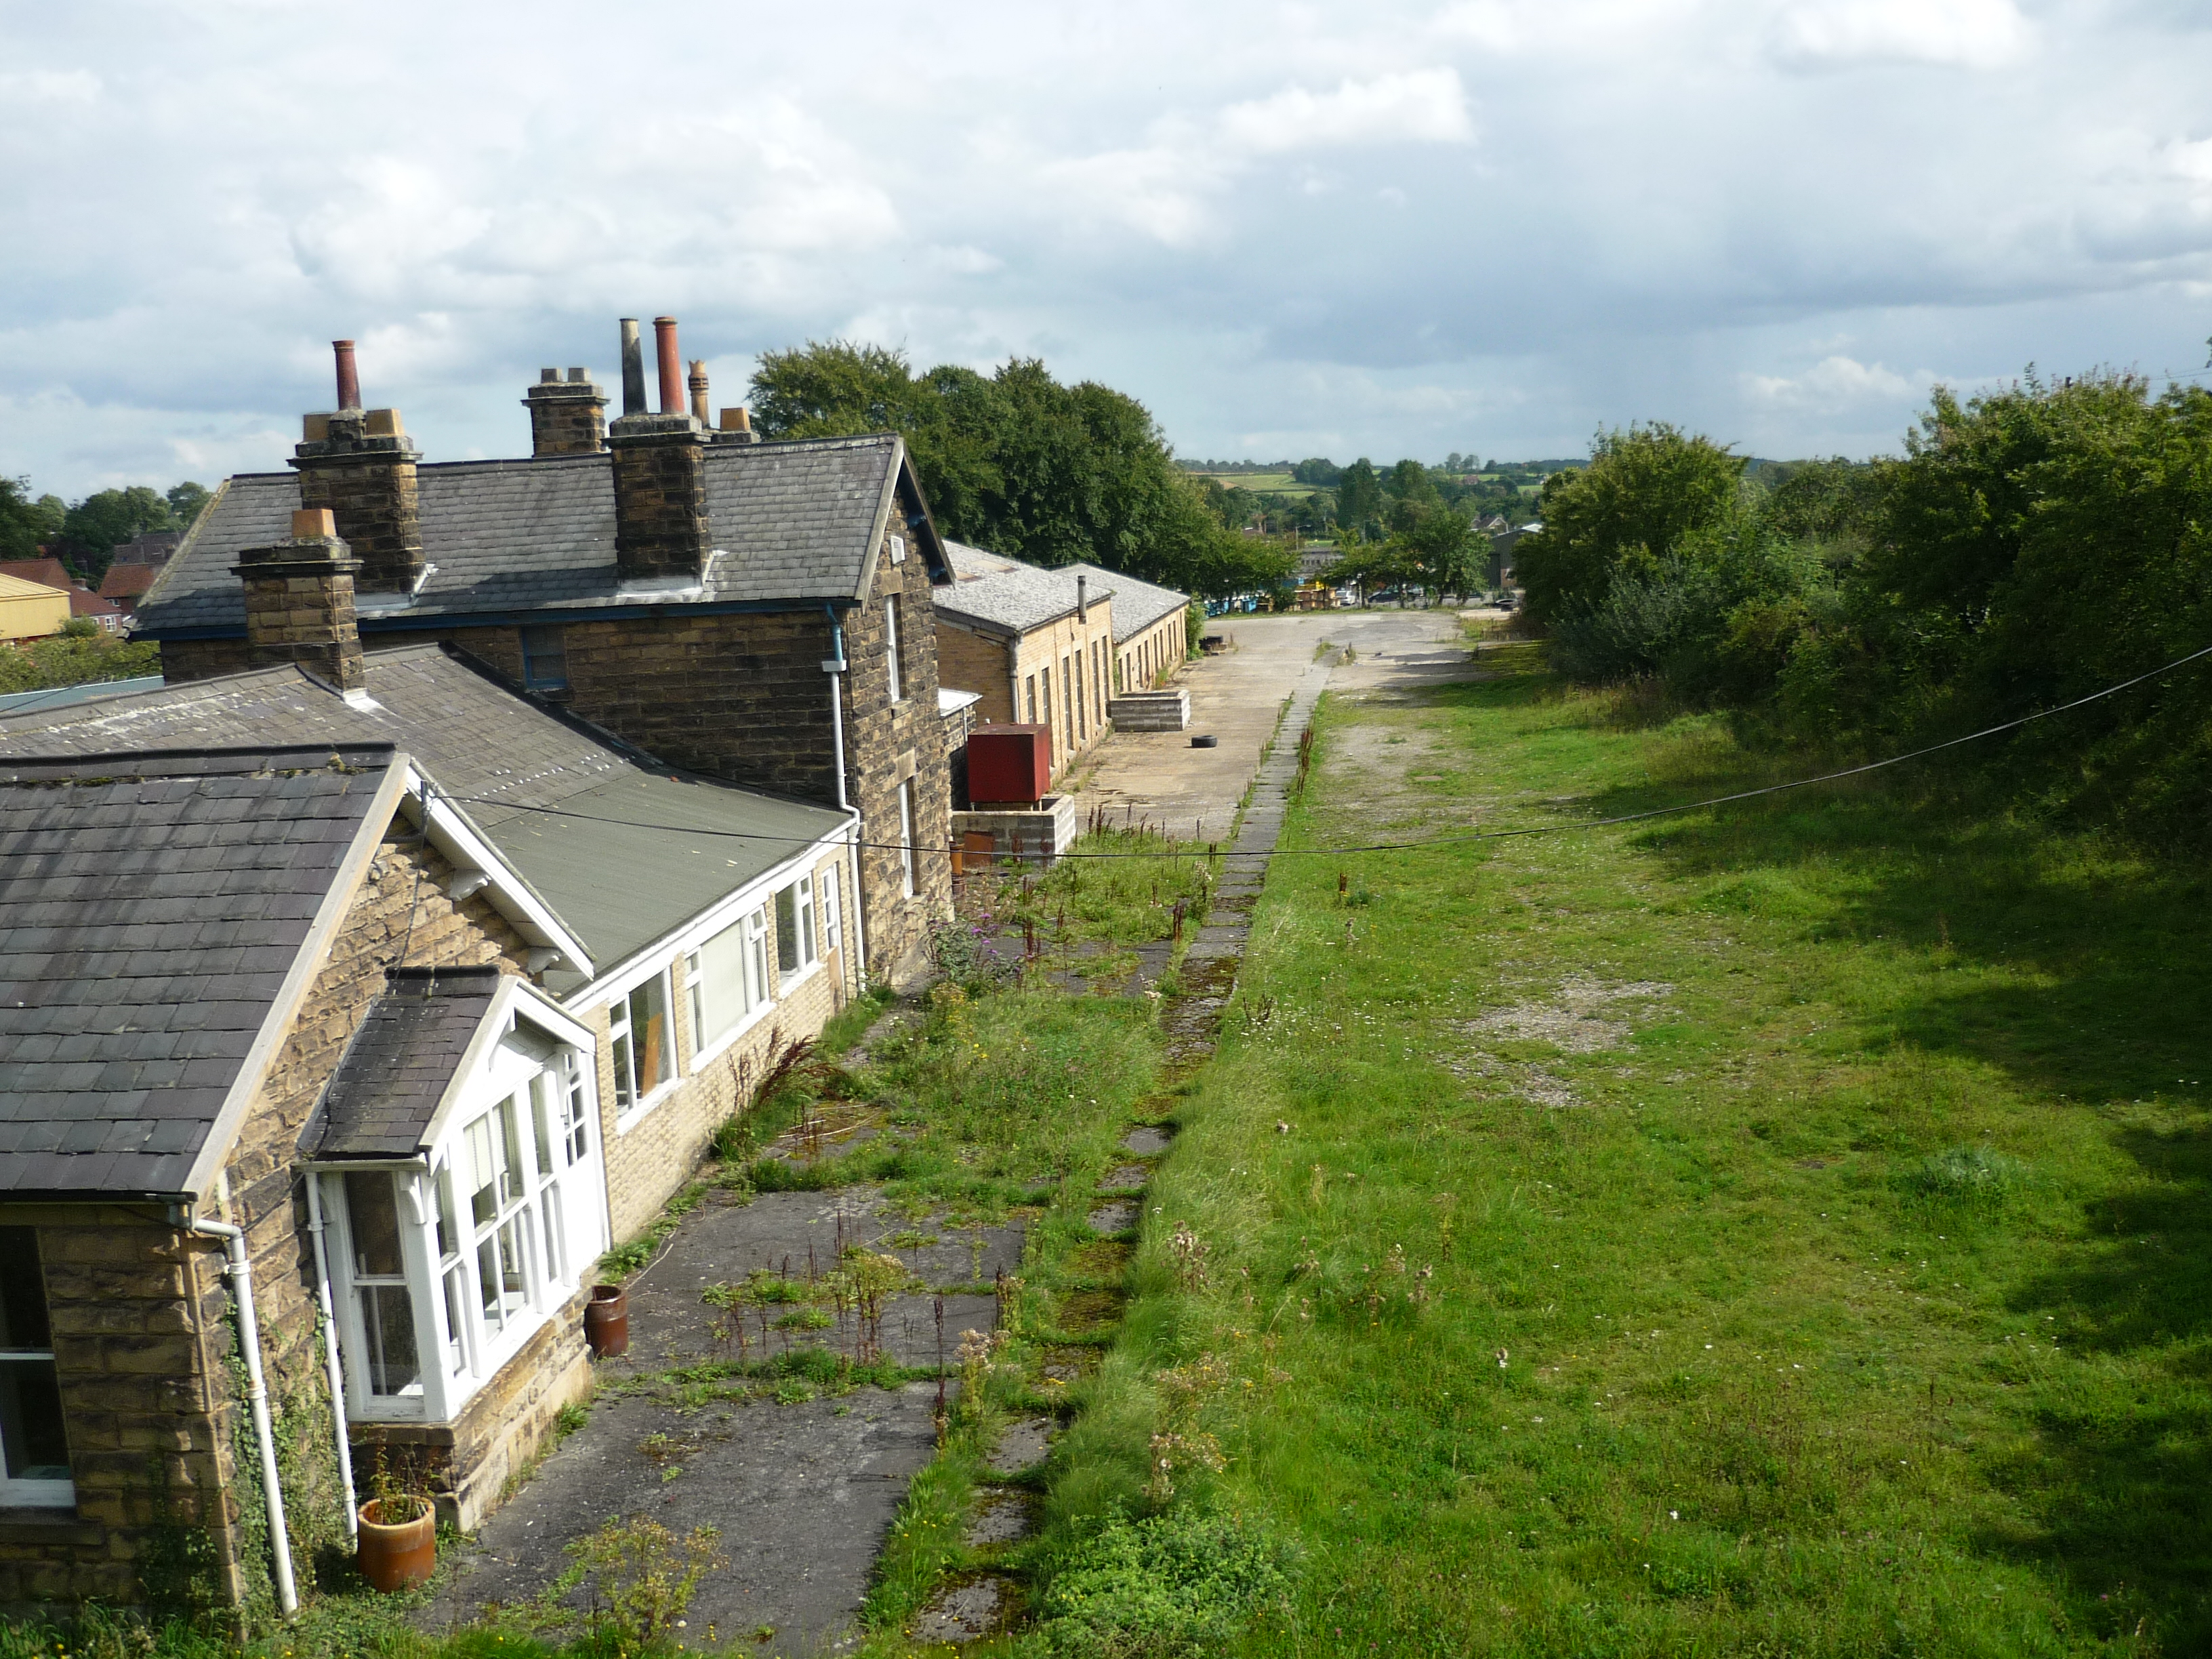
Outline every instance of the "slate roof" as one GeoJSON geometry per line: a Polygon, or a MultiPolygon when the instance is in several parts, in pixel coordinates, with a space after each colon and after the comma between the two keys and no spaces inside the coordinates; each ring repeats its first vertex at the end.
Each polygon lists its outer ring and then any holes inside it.
{"type": "Polygon", "coordinates": [[[1086,562],[1048,568],[948,540],[944,545],[956,579],[952,586],[932,590],[936,609],[950,617],[1022,633],[1072,614],[1076,604],[1076,575],[1085,576],[1091,599],[1112,598],[1112,637],[1117,645],[1188,605],[1188,595],[1086,562]]]}
{"type": "MultiPolygon", "coordinates": [[[[91,752],[131,747],[382,740],[401,746],[585,944],[599,969],[608,969],[848,821],[837,811],[684,775],[518,695],[443,646],[420,645],[366,653],[364,683],[374,708],[356,708],[296,667],[273,668],[173,686],[142,696],[0,716],[0,754],[91,752]]],[[[547,988],[562,996],[584,981],[564,965],[546,975],[547,988]]]]}
{"type": "Polygon", "coordinates": [[[1188,594],[1091,564],[1079,563],[1068,568],[1085,572],[1090,577],[1091,592],[1109,592],[1113,597],[1113,638],[1116,644],[1146,630],[1167,615],[1187,609],[1190,601],[1188,594]]]}
{"type": "Polygon", "coordinates": [[[404,1159],[416,1155],[452,1079],[490,1006],[504,975],[496,967],[408,968],[388,972],[386,991],[374,1001],[327,1087],[302,1146],[311,1156],[327,1158],[404,1159]]]}
{"type": "MultiPolygon", "coordinates": [[[[419,525],[430,574],[413,604],[393,612],[363,606],[361,628],[416,628],[441,617],[522,614],[672,603],[774,604],[853,600],[863,592],[906,452],[897,435],[752,445],[714,444],[705,451],[706,496],[712,545],[720,551],[702,591],[680,597],[618,592],[614,498],[608,454],[423,465],[417,468],[419,525]]],[[[223,486],[135,611],[137,637],[242,635],[243,588],[231,569],[240,550],[284,541],[300,498],[296,473],[240,474],[223,486]]],[[[934,569],[941,566],[934,530],[925,522],[916,534],[934,569]]]]}
{"type": "Polygon", "coordinates": [[[11,1194],[179,1194],[356,839],[382,830],[364,821],[394,757],[388,744],[314,745],[227,752],[116,754],[46,763],[0,758],[0,1190],[11,1194]]]}
{"type": "Polygon", "coordinates": [[[1048,569],[949,541],[945,545],[956,580],[948,586],[932,588],[932,602],[939,614],[1000,630],[1024,633],[1073,614],[1078,602],[1073,570],[1048,569]]]}

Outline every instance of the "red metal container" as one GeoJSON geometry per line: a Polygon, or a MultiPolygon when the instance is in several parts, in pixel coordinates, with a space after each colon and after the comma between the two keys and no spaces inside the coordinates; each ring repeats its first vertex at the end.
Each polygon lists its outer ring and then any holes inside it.
{"type": "Polygon", "coordinates": [[[1049,792],[1051,729],[1044,725],[1008,725],[978,726],[968,738],[968,794],[977,807],[1036,805],[1049,792]]]}

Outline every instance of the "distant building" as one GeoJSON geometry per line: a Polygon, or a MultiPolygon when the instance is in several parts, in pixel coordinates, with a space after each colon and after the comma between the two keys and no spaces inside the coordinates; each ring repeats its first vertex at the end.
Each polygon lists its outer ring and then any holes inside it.
{"type": "Polygon", "coordinates": [[[59,559],[47,556],[32,560],[0,561],[0,573],[64,592],[69,597],[70,617],[88,617],[108,633],[119,633],[125,611],[87,588],[71,574],[59,559]]]}
{"type": "Polygon", "coordinates": [[[70,617],[70,598],[65,591],[8,574],[0,573],[0,643],[22,643],[58,634],[70,617]]]}

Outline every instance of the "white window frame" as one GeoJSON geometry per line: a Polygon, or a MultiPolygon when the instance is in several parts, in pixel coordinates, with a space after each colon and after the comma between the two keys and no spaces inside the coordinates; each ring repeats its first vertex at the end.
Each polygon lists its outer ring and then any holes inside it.
{"type": "Polygon", "coordinates": [[[900,664],[900,637],[897,596],[894,595],[885,599],[886,659],[889,702],[895,705],[904,700],[900,664]]]}
{"type": "Polygon", "coordinates": [[[768,925],[766,904],[758,904],[692,943],[684,952],[687,1011],[690,1018],[693,1050],[690,1074],[696,1075],[773,1012],[779,998],[769,973],[767,947],[768,925]],[[705,1030],[703,946],[737,929],[743,929],[739,994],[745,1006],[744,1012],[726,1029],[711,1036],[705,1030]]]}
{"type": "Polygon", "coordinates": [[[821,871],[818,879],[825,957],[831,951],[842,951],[843,945],[839,869],[833,863],[821,871]]]}
{"type": "Polygon", "coordinates": [[[902,536],[894,533],[888,537],[890,562],[893,564],[899,564],[904,561],[907,552],[907,543],[902,536]]]}
{"type": "Polygon", "coordinates": [[[683,1073],[678,1060],[675,1026],[676,1007],[668,964],[661,963],[647,973],[639,975],[606,1000],[609,1054],[614,1079],[617,1119],[625,1125],[657,1106],[679,1084],[683,1073]],[[635,1067],[636,1052],[629,999],[655,980],[659,980],[666,1048],[662,1078],[649,1090],[639,1089],[635,1067]]]}
{"type": "Polygon", "coordinates": [[[500,1044],[471,1081],[424,1161],[319,1166],[310,1176],[320,1182],[349,1421],[447,1421],[570,1301],[605,1246],[604,1186],[590,1055],[564,1042],[544,1064],[500,1044]],[[416,1330],[419,1384],[406,1394],[372,1394],[366,1364],[370,1349],[361,1304],[363,1283],[384,1284],[387,1276],[357,1277],[348,1176],[380,1175],[394,1182],[403,1263],[416,1330]],[[471,1147],[508,1105],[515,1113],[514,1157],[495,1177],[490,1216],[478,1222],[471,1204],[475,1173],[471,1147]],[[520,1281],[495,1328],[486,1319],[479,1276],[483,1247],[509,1231],[517,1242],[520,1281]]]}
{"type": "Polygon", "coordinates": [[[918,889],[915,837],[915,805],[912,778],[900,781],[897,788],[901,834],[900,855],[905,897],[915,897],[918,889]]]}
{"type": "Polygon", "coordinates": [[[816,908],[811,872],[777,890],[775,897],[777,933],[779,980],[785,992],[818,968],[822,954],[816,927],[816,908]],[[787,895],[790,896],[793,922],[787,942],[783,921],[787,895]],[[785,968],[783,961],[787,942],[791,945],[792,965],[785,968]]]}
{"type": "MultiPolygon", "coordinates": [[[[76,1498],[73,1474],[61,1478],[9,1478],[5,1474],[6,1462],[0,1460],[0,1509],[74,1509],[76,1498]]],[[[52,1307],[46,1297],[42,1263],[34,1229],[24,1225],[20,1230],[32,1236],[32,1247],[39,1268],[39,1291],[48,1323],[48,1343],[45,1347],[14,1346],[0,1349],[0,1363],[20,1365],[43,1364],[50,1373],[55,1371],[55,1356],[52,1345],[52,1307]]],[[[63,1407],[64,1449],[68,1433],[66,1403],[63,1407]]]]}

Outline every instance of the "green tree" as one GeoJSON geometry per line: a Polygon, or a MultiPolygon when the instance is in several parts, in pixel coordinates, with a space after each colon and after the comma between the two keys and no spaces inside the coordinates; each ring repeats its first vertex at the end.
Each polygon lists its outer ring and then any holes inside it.
{"type": "Polygon", "coordinates": [[[173,486],[166,494],[173,529],[189,530],[213,498],[213,493],[197,482],[187,480],[173,486]]]}
{"type": "Polygon", "coordinates": [[[834,340],[765,355],[752,386],[753,405],[765,435],[798,439],[894,429],[904,435],[939,528],[948,536],[1049,566],[1085,559],[1196,592],[1217,594],[1252,571],[1253,560],[1237,548],[1231,492],[1182,471],[1148,410],[1133,398],[1097,383],[1060,385],[1038,360],[1011,359],[988,377],[953,365],[915,374],[901,352],[834,340]]]}
{"type": "Polygon", "coordinates": [[[1548,476],[1540,495],[1542,531],[1522,538],[1516,548],[1516,570],[1533,618],[1548,626],[1602,604],[1616,569],[1633,550],[1663,556],[1687,533],[1723,522],[1742,509],[1742,459],[1701,435],[1686,435],[1669,423],[1657,422],[1598,434],[1587,468],[1548,476]]]}
{"type": "Polygon", "coordinates": [[[38,556],[38,547],[58,529],[29,495],[27,479],[0,477],[0,559],[27,559],[38,556]]]}
{"type": "Polygon", "coordinates": [[[168,502],[162,495],[143,485],[102,491],[89,495],[70,508],[61,530],[66,560],[88,583],[97,583],[111,562],[113,548],[146,531],[171,529],[173,523],[168,502]]]}
{"type": "Polygon", "coordinates": [[[1379,526],[1383,507],[1383,497],[1380,481],[1370,461],[1364,456],[1344,470],[1337,483],[1337,523],[1366,533],[1370,526],[1379,526]]]}

